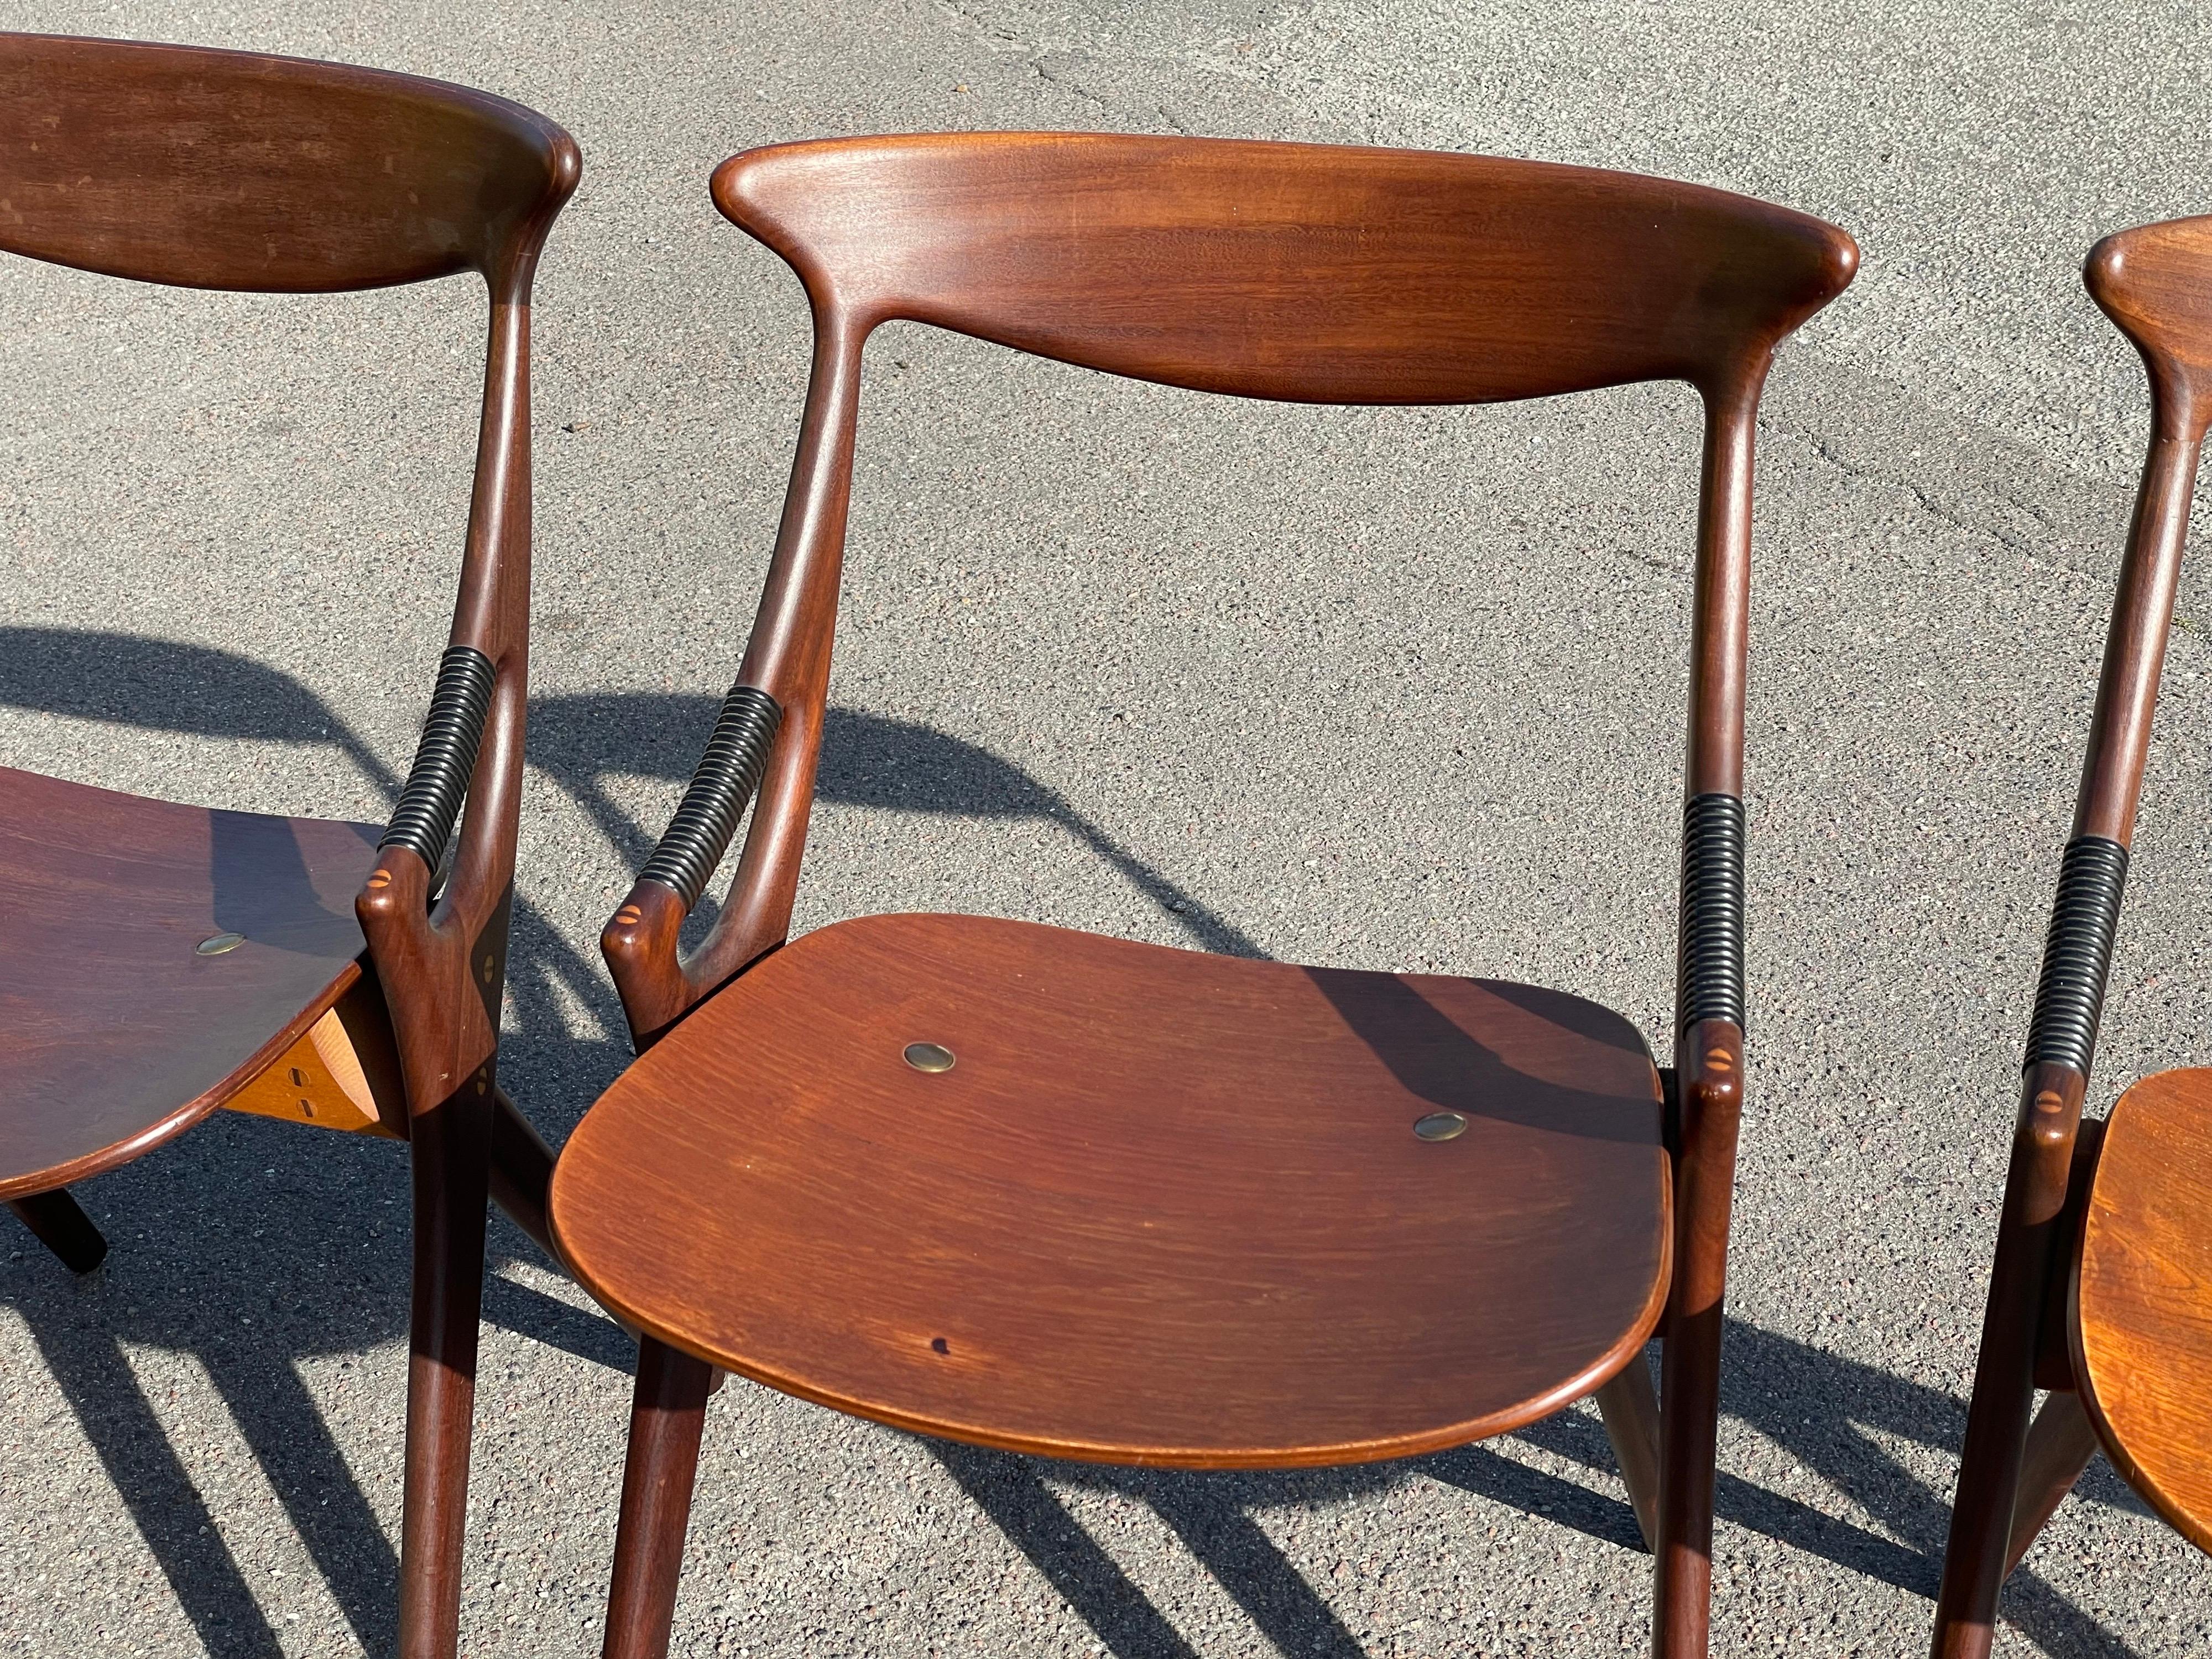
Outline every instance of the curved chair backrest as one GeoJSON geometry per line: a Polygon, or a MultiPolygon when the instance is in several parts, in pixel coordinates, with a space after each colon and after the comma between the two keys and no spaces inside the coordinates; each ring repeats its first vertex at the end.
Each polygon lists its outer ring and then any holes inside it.
{"type": "Polygon", "coordinates": [[[2092,297],[2138,349],[2148,370],[2152,392],[2152,434],[2108,637],[2106,658],[2077,806],[2075,835],[2107,840],[2125,849],[2131,839],[2157,687],[2172,611],[2202,442],[2212,418],[2212,217],[2196,217],[2138,227],[2106,237],[2092,249],[2083,275],[2092,297]]]}
{"type": "Polygon", "coordinates": [[[329,291],[405,283],[474,268],[490,276],[550,220],[575,180],[574,143],[552,122],[507,100],[435,81],[347,66],[210,49],[39,35],[0,34],[0,249],[94,271],[173,285],[244,290],[329,291]]]}
{"type": "Polygon", "coordinates": [[[816,301],[869,322],[910,318],[1104,371],[1217,392],[1298,401],[1390,404],[1480,402],[1535,397],[1637,380],[1679,378],[1707,386],[1762,354],[1849,281],[1856,251],[1839,231],[1802,214],[1711,189],[1631,175],[1474,155],[1280,143],[1065,134],[985,134],[835,140],[775,147],[732,158],[711,186],[720,210],[788,259],[816,301]]]}
{"type": "Polygon", "coordinates": [[[113,276],[176,286],[290,293],[359,289],[477,270],[489,286],[490,327],[477,454],[451,641],[430,696],[423,741],[356,908],[391,1004],[412,1110],[434,1109],[495,1053],[519,811],[526,693],[530,539],[528,351],[531,282],[545,236],[579,178],[580,158],[573,138],[542,115],[483,93],[404,75],[297,59],[185,46],[0,33],[0,250],[113,276]],[[434,872],[458,819],[463,830],[451,877],[430,911],[434,872]]]}
{"type": "MultiPolygon", "coordinates": [[[[724,214],[780,253],[799,275],[813,308],[816,353],[797,460],[761,611],[724,718],[685,803],[602,940],[635,1033],[645,1042],[785,936],[796,888],[824,708],[853,457],[860,356],[870,331],[890,319],[918,319],[1079,365],[1193,389],[1275,399],[1355,404],[1468,403],[1537,397],[1644,380],[1680,377],[1699,388],[1707,409],[1687,767],[1692,818],[1721,823],[1722,839],[1695,866],[1739,892],[1741,746],[1753,435],[1759,394],[1775,343],[1848,284],[1858,252],[1844,232],[1800,213],[1698,186],[1546,164],[1455,155],[1233,141],[1071,134],[969,134],[858,138],[776,146],[732,157],[714,174],[713,198],[724,214]],[[678,927],[726,847],[755,784],[763,789],[729,902],[699,950],[678,958],[678,927]]],[[[1741,1018],[1741,920],[1698,927],[1736,948],[1684,963],[1681,1019],[1741,1018]]]]}

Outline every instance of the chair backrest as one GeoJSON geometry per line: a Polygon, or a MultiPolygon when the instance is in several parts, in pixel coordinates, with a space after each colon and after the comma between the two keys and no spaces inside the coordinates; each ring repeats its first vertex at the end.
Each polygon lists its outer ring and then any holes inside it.
{"type": "Polygon", "coordinates": [[[2055,1110],[2079,1112],[2095,1046],[2203,441],[2212,421],[2212,216],[2145,225],[2110,235],[2096,245],[2085,264],[2084,278],[2092,297],[2136,347],[2147,368],[2152,394],[2152,433],[2117,591],[2069,842],[2065,850],[2024,1062],[2030,1099],[2046,1097],[2055,1110]]]}
{"type": "MultiPolygon", "coordinates": [[[[1701,390],[1708,412],[1692,671],[1689,787],[1696,881],[1741,900],[1741,757],[1753,428],[1759,390],[1776,343],[1844,288],[1856,270],[1856,247],[1844,233],[1805,215],[1706,188],[1536,162],[1369,149],[1084,134],[970,134],[860,138],[777,146],[732,157],[713,176],[713,198],[726,216],[780,253],[800,276],[814,311],[815,359],[796,465],[760,614],[709,761],[603,943],[636,1034],[649,1036],[785,936],[797,882],[826,695],[864,342],[884,320],[915,319],[1082,366],[1189,388],[1274,399],[1359,404],[1467,403],[1536,397],[1644,380],[1680,377],[1701,390]],[[675,930],[724,849],[756,780],[763,788],[729,902],[701,948],[678,961],[675,930]]],[[[1715,914],[1697,927],[1722,946],[1683,964],[1683,1018],[1741,1018],[1741,924],[1715,914]]]]}
{"type": "MultiPolygon", "coordinates": [[[[476,270],[485,277],[492,305],[482,422],[451,642],[431,692],[422,743],[356,908],[392,1012],[412,1110],[434,1109],[495,1053],[519,811],[526,693],[530,537],[528,352],[531,283],[545,235],[577,182],[580,156],[571,137],[544,116],[489,94],[409,76],[322,63],[184,46],[0,33],[0,250],[113,276],[178,286],[294,293],[359,289],[476,270]],[[456,821],[463,823],[458,855],[434,913],[428,902],[435,870],[456,821]]],[[[365,641],[381,599],[366,595],[362,610],[365,641]]]]}
{"type": "Polygon", "coordinates": [[[987,134],[836,140],[775,147],[733,157],[715,173],[712,193],[721,210],[792,262],[813,296],[867,319],[915,319],[1097,369],[1204,390],[1276,399],[1379,404],[1463,403],[1535,397],[1635,380],[1680,378],[1706,386],[1801,322],[1848,282],[1856,253],[1847,236],[1807,216],[1721,191],[1649,178],[1485,156],[1280,143],[1095,135],[987,134]]]}
{"type": "Polygon", "coordinates": [[[326,291],[409,283],[474,268],[491,276],[503,256],[550,220],[575,180],[576,147],[557,126],[531,111],[486,94],[420,78],[359,68],[212,49],[37,35],[0,34],[0,249],[91,270],[167,284],[243,290],[326,291]]]}

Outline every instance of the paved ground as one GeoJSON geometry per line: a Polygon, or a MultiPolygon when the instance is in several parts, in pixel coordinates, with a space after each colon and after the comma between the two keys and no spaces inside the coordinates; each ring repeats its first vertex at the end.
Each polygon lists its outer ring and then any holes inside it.
{"type": "MultiPolygon", "coordinates": [[[[788,459],[805,348],[795,285],[708,209],[705,172],[736,148],[805,134],[958,126],[1111,127],[1437,145],[1639,168],[1771,195],[1850,227],[1867,254],[1860,283],[1790,347],[1768,398],[1760,483],[1752,745],[1753,1092],[1739,1199],[1715,1614],[1722,1653],[1910,1654],[1924,1643],[2024,1021],[2145,414],[2140,369],[2079,290],[2078,259],[2105,229],[2212,206],[2203,165],[2211,33],[2194,4],[1809,3],[884,0],[878,4],[5,3],[0,24],[263,47],[429,72],[524,99],[571,126],[587,163],[539,285],[538,704],[507,1075],[549,1133],[566,1132],[626,1053],[591,939],[665,816],[738,654],[788,459]]],[[[1534,409],[1408,414],[1256,408],[1114,382],[902,326],[872,351],[832,735],[801,925],[887,906],[973,908],[1316,962],[1480,970],[1573,987],[1665,1029],[1694,412],[1680,389],[1634,390],[1534,409]]],[[[173,295],[12,264],[0,283],[6,465],[0,471],[0,755],[70,776],[216,805],[381,818],[442,641],[475,404],[480,316],[465,284],[309,301],[173,295]]],[[[1602,1655],[1641,1647],[1647,1571],[1594,1418],[1575,1412],[1499,1443],[1343,1476],[1169,1478],[1029,1465],[866,1428],[738,1384],[715,1403],[677,1641],[683,1654],[1602,1655]]],[[[0,1267],[1,1651],[36,1655],[385,1653],[393,1614],[404,1261],[404,1168],[395,1151],[228,1117],[82,1192],[117,1248],[82,1285],[18,1235],[0,1267]]],[[[627,1345],[502,1224],[488,1310],[465,1645],[484,1656],[594,1652],[627,1396],[627,1345]]],[[[2212,587],[2187,580],[2095,1092],[2206,1051],[2212,905],[2212,587]]],[[[2008,1652],[2153,1657],[2212,1651],[2212,1571],[2097,1466],[2008,1591],[2008,1652]]]]}

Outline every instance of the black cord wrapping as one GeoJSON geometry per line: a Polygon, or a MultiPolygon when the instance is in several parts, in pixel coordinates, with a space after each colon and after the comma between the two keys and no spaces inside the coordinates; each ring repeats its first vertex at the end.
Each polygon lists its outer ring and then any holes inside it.
{"type": "Polygon", "coordinates": [[[2057,896],[2049,930],[2023,1066],[2050,1061],[2069,1066],[2087,1077],[2094,1049],[2129,859],[2127,848],[2103,836],[2081,836],[2069,842],[2063,857],[2057,896]]]}
{"type": "Polygon", "coordinates": [[[765,769],[770,747],[781,724],[783,710],[775,699],[758,689],[740,684],[731,688],[712,736],[676,813],[639,877],[674,890],[689,912],[719,866],[765,769]]]}
{"type": "Polygon", "coordinates": [[[471,647],[450,647],[443,655],[414,763],[379,850],[399,846],[412,851],[434,871],[440,867],[474,770],[496,678],[490,658],[471,647]]]}
{"type": "Polygon", "coordinates": [[[1729,795],[1707,793],[1686,803],[1682,848],[1680,924],[1678,963],[1677,1030],[1684,1030],[1702,1019],[1723,1019],[1743,1027],[1745,1004],[1745,815],[1741,800],[1729,795]]]}

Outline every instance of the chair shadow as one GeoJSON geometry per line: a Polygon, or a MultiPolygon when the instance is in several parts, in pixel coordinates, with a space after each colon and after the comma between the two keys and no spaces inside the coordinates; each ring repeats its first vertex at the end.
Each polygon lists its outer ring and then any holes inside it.
{"type": "MultiPolygon", "coordinates": [[[[388,1143],[325,1134],[316,1158],[291,1157],[292,1127],[221,1114],[210,1126],[92,1184],[87,1207],[143,1271],[76,1280],[25,1237],[5,1283],[78,1423],[207,1648],[255,1657],[283,1650],[128,1356],[131,1346],[192,1356],[203,1365],[362,1648],[381,1652],[396,1622],[397,1558],[298,1370],[303,1362],[338,1366],[407,1329],[404,1152],[388,1143]],[[222,1233],[232,1258],[214,1270],[191,1248],[204,1233],[222,1233]]],[[[1511,1438],[1591,1478],[1554,1474],[1487,1443],[1398,1463],[1334,1471],[1199,1474],[1050,1463],[935,1441],[928,1449],[1119,1659],[1191,1659],[1191,1645],[1069,1512],[1051,1485],[1112,1491],[1146,1503],[1280,1650],[1352,1659],[1358,1641],[1255,1517],[1267,1510],[1336,1501],[1427,1478],[1627,1551],[1643,1547],[1596,1418],[1585,1407],[1555,1415],[1511,1438]]],[[[1965,1427],[1962,1400],[1735,1321],[1729,1322],[1724,1409],[1778,1443],[1869,1521],[1863,1525],[1723,1472],[1717,1497],[1721,1516],[1761,1535],[1923,1596],[1934,1593],[1947,1504],[1872,1437],[1885,1433],[1955,1456],[1965,1427]]],[[[198,735],[334,744],[391,798],[398,780],[320,699],[289,677],[224,652],[112,634],[0,627],[0,704],[198,735]]],[[[828,719],[819,793],[826,799],[879,809],[1054,822],[1177,921],[1201,949],[1258,957],[1255,942],[1020,769],[975,745],[910,722],[838,708],[828,719]]],[[[578,802],[632,868],[651,842],[605,787],[611,775],[687,779],[720,706],[708,696],[618,695],[546,698],[532,706],[531,763],[578,802]]],[[[626,1042],[570,1034],[567,1010],[580,1002],[606,1033],[623,1029],[605,977],[532,906],[516,904],[505,1078],[534,1113],[574,1119],[628,1061],[626,1042]]],[[[630,1370],[635,1350],[617,1325],[496,1274],[485,1282],[485,1321],[616,1370],[630,1370]]],[[[2030,1564],[2008,1581],[2005,1616],[2057,1659],[2128,1659],[2131,1650],[2038,1576],[2030,1564]]],[[[2089,1501],[2143,1509],[2100,1461],[2076,1492],[2089,1501]]],[[[493,1263],[534,1257],[534,1247],[495,1218],[493,1263]]]]}

